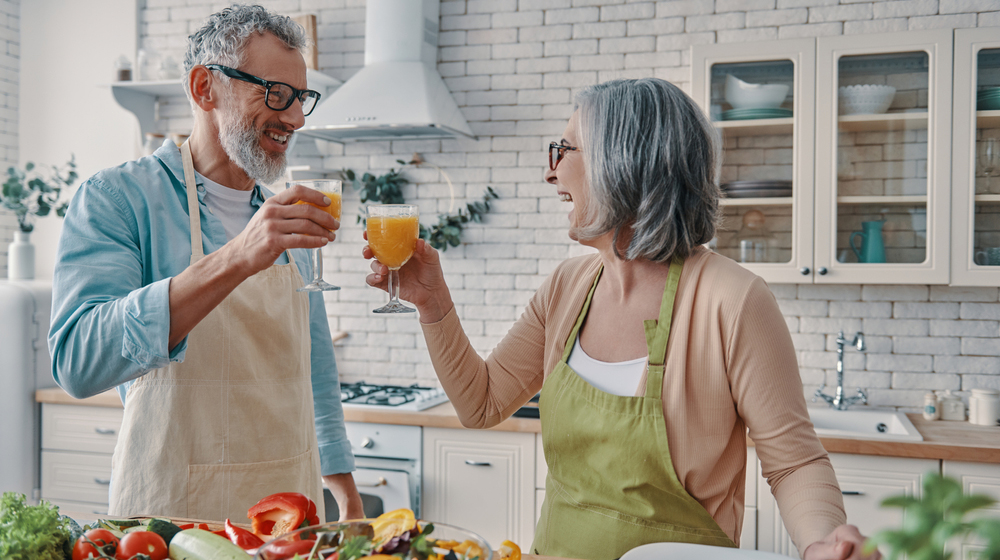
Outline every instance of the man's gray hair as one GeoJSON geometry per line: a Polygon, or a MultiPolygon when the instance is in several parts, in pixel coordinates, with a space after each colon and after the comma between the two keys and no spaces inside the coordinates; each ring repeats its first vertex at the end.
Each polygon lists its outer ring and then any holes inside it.
{"type": "Polygon", "coordinates": [[[718,134],[694,101],[674,85],[661,79],[646,78],[630,80],[615,80],[588,87],[577,95],[575,108],[579,110],[579,135],[590,196],[578,235],[582,238],[592,238],[614,231],[614,254],[627,260],[646,259],[656,262],[667,262],[674,256],[686,258],[697,245],[707,243],[714,235],[720,220],[720,190],[716,183],[721,159],[718,134]],[[618,252],[623,233],[630,239],[624,256],[618,252]]]}
{"type": "MultiPolygon", "coordinates": [[[[188,37],[188,43],[184,61],[185,92],[190,96],[187,85],[189,73],[195,65],[214,63],[238,69],[243,63],[243,49],[249,38],[259,33],[272,33],[289,48],[301,50],[307,46],[307,40],[304,29],[288,17],[273,13],[258,5],[235,4],[209,16],[204,26],[188,37]]],[[[223,83],[229,83],[229,77],[218,74],[223,83]]]]}

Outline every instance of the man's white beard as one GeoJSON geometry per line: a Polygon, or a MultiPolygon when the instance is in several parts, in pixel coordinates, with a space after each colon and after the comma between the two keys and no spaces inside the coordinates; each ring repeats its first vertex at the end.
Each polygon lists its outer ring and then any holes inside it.
{"type": "Polygon", "coordinates": [[[262,132],[255,130],[252,121],[244,115],[237,115],[235,110],[230,108],[226,112],[220,132],[220,141],[226,153],[233,162],[247,173],[250,178],[263,185],[269,185],[275,182],[283,175],[286,164],[286,158],[284,152],[273,154],[263,149],[260,144],[260,137],[262,132]]]}

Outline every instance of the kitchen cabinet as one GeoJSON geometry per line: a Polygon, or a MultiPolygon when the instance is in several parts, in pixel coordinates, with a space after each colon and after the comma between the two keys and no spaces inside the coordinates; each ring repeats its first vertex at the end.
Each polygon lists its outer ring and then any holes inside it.
{"type": "MultiPolygon", "coordinates": [[[[965,494],[986,494],[998,501],[992,506],[983,510],[977,511],[976,515],[1000,519],[1000,468],[994,464],[983,464],[944,460],[942,464],[942,474],[959,480],[965,494]]],[[[978,560],[977,554],[986,549],[982,542],[970,537],[952,544],[953,558],[957,560],[978,560]]]]}
{"type": "MultiPolygon", "coordinates": [[[[887,497],[902,494],[919,497],[922,492],[923,477],[929,472],[940,472],[939,460],[870,456],[830,453],[830,459],[842,491],[848,523],[858,526],[862,533],[869,536],[883,529],[900,527],[904,520],[904,512],[899,509],[880,507],[881,501],[887,497]]],[[[798,557],[798,553],[785,528],[775,501],[766,480],[758,477],[758,520],[757,549],[798,557]]]]}
{"type": "Polygon", "coordinates": [[[951,94],[952,30],[935,30],[885,34],[692,47],[692,96],[711,116],[722,136],[724,156],[720,183],[728,187],[723,224],[714,242],[716,251],[733,258],[771,283],[900,283],[945,284],[949,283],[951,94]],[[787,84],[789,94],[777,109],[790,116],[734,114],[726,97],[726,82],[729,74],[751,84],[787,84]],[[837,101],[839,86],[890,85],[897,88],[887,114],[852,114],[837,101]],[[791,182],[791,196],[742,198],[734,185],[757,180],[791,182]]]}
{"type": "Polygon", "coordinates": [[[123,416],[123,409],[55,404],[42,404],[41,497],[69,512],[106,515],[108,507],[108,495],[111,478],[112,456],[119,432],[123,416]]]}
{"type": "Polygon", "coordinates": [[[481,535],[494,547],[505,540],[511,540],[527,551],[533,538],[535,511],[535,434],[511,432],[433,428],[423,428],[422,517],[467,529],[481,535]]]}
{"type": "Polygon", "coordinates": [[[952,284],[967,286],[1000,286],[1000,27],[955,30],[953,122],[954,132],[952,167],[952,284]]]}

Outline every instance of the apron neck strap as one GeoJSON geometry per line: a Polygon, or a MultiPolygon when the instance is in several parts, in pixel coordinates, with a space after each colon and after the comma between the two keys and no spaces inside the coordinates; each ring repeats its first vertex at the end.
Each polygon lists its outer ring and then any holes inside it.
{"type": "Polygon", "coordinates": [[[586,299],[581,312],[578,317],[565,344],[564,352],[562,358],[563,363],[568,361],[574,347],[578,334],[586,317],[599,280],[603,271],[603,264],[599,269],[596,275],[586,299]]]}
{"type": "Polygon", "coordinates": [[[670,330],[675,299],[683,266],[683,261],[675,256],[671,262],[657,320],[644,320],[644,327],[648,350],[648,366],[646,396],[659,399],[661,395],[666,351],[670,330]]]}
{"type": "Polygon", "coordinates": [[[185,140],[180,148],[183,164],[184,178],[187,195],[188,206],[190,221],[191,245],[191,265],[204,257],[202,234],[200,223],[200,208],[191,151],[188,140],[185,140]]]}

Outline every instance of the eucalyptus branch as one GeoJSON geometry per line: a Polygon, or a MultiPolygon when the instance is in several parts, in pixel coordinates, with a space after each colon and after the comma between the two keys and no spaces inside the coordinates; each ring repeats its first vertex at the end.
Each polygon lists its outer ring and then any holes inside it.
{"type": "Polygon", "coordinates": [[[62,169],[55,166],[37,166],[31,162],[26,163],[23,169],[9,167],[7,171],[7,179],[0,187],[0,206],[14,212],[17,218],[20,230],[26,233],[33,231],[33,225],[30,221],[31,216],[45,217],[54,209],[57,216],[64,217],[69,202],[59,200],[62,188],[70,186],[77,178],[75,159],[71,156],[70,160],[62,169]]]}
{"type": "Polygon", "coordinates": [[[465,212],[460,208],[457,214],[450,214],[440,215],[438,223],[428,228],[420,225],[420,237],[426,240],[436,249],[446,251],[449,246],[457,246],[461,244],[461,235],[463,230],[469,222],[481,223],[483,215],[489,212],[491,208],[490,200],[500,198],[491,187],[487,186],[487,191],[483,196],[482,201],[466,204],[465,212]]]}

